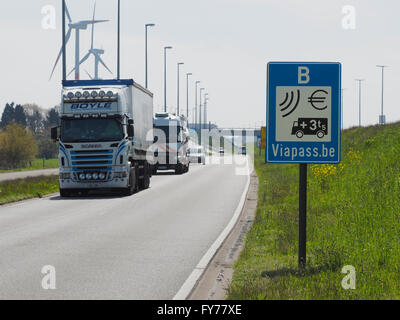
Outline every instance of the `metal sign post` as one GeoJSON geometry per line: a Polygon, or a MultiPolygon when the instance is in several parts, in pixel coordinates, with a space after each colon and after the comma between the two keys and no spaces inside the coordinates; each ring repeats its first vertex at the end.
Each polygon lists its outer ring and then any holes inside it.
{"type": "Polygon", "coordinates": [[[266,163],[300,163],[299,182],[299,255],[298,260],[299,268],[306,268],[306,227],[307,205],[307,163],[329,163],[336,164],[340,162],[341,119],[341,63],[285,62],[269,62],[267,69],[267,124],[266,163]]]}
{"type": "Polygon", "coordinates": [[[307,164],[300,164],[299,185],[299,249],[298,262],[299,268],[304,269],[306,264],[306,228],[307,206],[307,164]]]}

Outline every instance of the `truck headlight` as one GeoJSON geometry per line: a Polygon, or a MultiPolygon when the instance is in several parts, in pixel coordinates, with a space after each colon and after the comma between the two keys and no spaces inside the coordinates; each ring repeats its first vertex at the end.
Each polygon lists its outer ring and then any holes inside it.
{"type": "Polygon", "coordinates": [[[88,173],[87,172],[86,177],[87,180],[91,180],[92,178],[92,174],[88,173]]]}
{"type": "Polygon", "coordinates": [[[97,180],[99,177],[100,176],[96,173],[93,173],[92,176],[94,180],[97,180]]]}
{"type": "Polygon", "coordinates": [[[86,175],[83,173],[82,172],[79,176],[80,181],[81,180],[85,180],[86,179],[86,175]]]}
{"type": "Polygon", "coordinates": [[[104,173],[100,173],[99,175],[99,179],[102,180],[104,180],[106,176],[104,173]]]}

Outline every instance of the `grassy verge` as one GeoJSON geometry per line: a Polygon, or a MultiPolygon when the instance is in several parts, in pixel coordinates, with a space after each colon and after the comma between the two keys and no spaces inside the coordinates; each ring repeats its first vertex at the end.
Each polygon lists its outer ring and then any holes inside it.
{"type": "Polygon", "coordinates": [[[0,205],[8,203],[36,197],[41,197],[47,194],[54,193],[58,191],[58,176],[56,175],[54,176],[46,176],[34,177],[9,181],[0,182],[0,205]]]}
{"type": "Polygon", "coordinates": [[[28,166],[29,167],[20,168],[5,170],[0,170],[0,173],[4,173],[22,171],[37,170],[54,168],[58,168],[58,159],[50,159],[44,160],[44,165],[43,163],[43,159],[35,159],[32,161],[32,165],[28,166]]]}
{"type": "Polygon", "coordinates": [[[264,155],[255,155],[255,166],[259,179],[258,205],[255,222],[246,239],[245,248],[235,266],[233,281],[228,292],[228,299],[400,299],[400,123],[390,125],[351,129],[344,132],[342,139],[342,163],[338,165],[317,165],[309,166],[308,177],[307,266],[305,272],[297,272],[298,236],[298,165],[264,165],[264,155]],[[345,265],[354,266],[356,273],[356,289],[344,290],[341,284],[344,276],[341,272],[345,265]]]}

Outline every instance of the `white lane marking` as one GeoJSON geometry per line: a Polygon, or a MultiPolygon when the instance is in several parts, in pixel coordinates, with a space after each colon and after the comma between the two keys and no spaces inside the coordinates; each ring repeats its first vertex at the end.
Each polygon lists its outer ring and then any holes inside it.
{"type": "Polygon", "coordinates": [[[249,188],[250,184],[250,177],[249,160],[246,156],[247,160],[248,173],[246,185],[242,195],[239,203],[236,209],[232,218],[229,223],[205,254],[179,290],[173,298],[173,300],[185,300],[190,294],[198,282],[207,267],[214,256],[234,227],[240,215],[244,205],[249,188]]]}

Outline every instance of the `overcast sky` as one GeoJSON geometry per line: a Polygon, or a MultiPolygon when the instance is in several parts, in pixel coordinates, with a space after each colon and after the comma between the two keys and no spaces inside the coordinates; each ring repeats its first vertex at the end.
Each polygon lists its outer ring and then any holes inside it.
{"type": "MultiPolygon", "coordinates": [[[[343,64],[342,86],[346,89],[344,95],[344,127],[358,124],[358,89],[354,78],[366,78],[362,93],[363,124],[376,124],[380,112],[381,74],[376,64],[390,65],[385,72],[385,112],[388,122],[400,120],[396,93],[400,93],[400,21],[398,17],[400,2],[395,0],[365,0],[353,1],[331,0],[159,0],[135,1],[122,0],[122,48],[121,77],[132,78],[144,86],[144,23],[154,23],[158,26],[149,30],[149,88],[155,95],[155,111],[161,110],[163,103],[163,46],[170,45],[175,49],[168,51],[168,104],[173,110],[176,106],[177,72],[176,62],[181,61],[185,63],[181,73],[181,108],[186,109],[186,72],[193,72],[190,84],[190,110],[194,105],[194,80],[200,80],[209,95],[209,119],[223,127],[232,126],[255,126],[265,122],[265,103],[266,63],[270,61],[337,61],[343,64]],[[342,23],[344,16],[342,10],[345,5],[355,6],[356,29],[344,29],[342,23]]],[[[0,36],[1,41],[0,62],[0,113],[7,102],[34,103],[48,109],[60,102],[61,78],[61,64],[57,68],[53,78],[49,81],[51,70],[61,46],[61,0],[14,0],[0,2],[0,36]],[[52,5],[57,9],[56,29],[42,29],[42,21],[44,16],[41,12],[44,5],[52,5]]],[[[96,25],[95,36],[95,46],[106,50],[104,60],[116,75],[116,0],[97,0],[97,19],[110,19],[110,22],[96,25]]],[[[66,0],[73,20],[91,19],[95,0],[66,0]]],[[[81,58],[90,47],[90,30],[81,32],[81,58]]],[[[74,34],[67,47],[68,69],[73,68],[74,48],[74,34]]],[[[87,78],[84,69],[92,74],[94,61],[90,59],[82,66],[81,77],[87,78]]],[[[101,68],[102,78],[114,77],[101,68]]]]}

